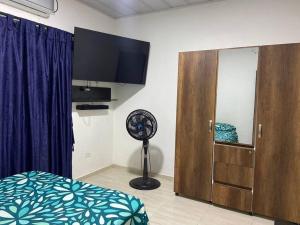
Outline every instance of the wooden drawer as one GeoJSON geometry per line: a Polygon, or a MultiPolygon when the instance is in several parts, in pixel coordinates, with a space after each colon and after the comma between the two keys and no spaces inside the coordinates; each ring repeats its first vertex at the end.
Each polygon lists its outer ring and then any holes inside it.
{"type": "Polygon", "coordinates": [[[247,190],[235,187],[225,185],[216,183],[214,183],[213,188],[213,203],[230,208],[248,212],[252,212],[252,192],[249,190],[247,190]]]}
{"type": "Polygon", "coordinates": [[[253,188],[254,170],[253,168],[237,166],[238,165],[227,164],[218,162],[214,162],[214,181],[218,182],[232,185],[237,186],[244,188],[248,188],[251,189],[253,188]]]}
{"type": "Polygon", "coordinates": [[[254,168],[254,149],[249,147],[232,146],[230,145],[215,144],[214,147],[214,162],[220,162],[222,163],[235,165],[245,167],[249,167],[254,168]]]}

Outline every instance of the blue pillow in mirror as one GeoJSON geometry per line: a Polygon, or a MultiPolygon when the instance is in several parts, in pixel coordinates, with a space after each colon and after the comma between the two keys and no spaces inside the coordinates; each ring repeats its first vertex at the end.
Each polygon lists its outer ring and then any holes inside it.
{"type": "Polygon", "coordinates": [[[236,131],[236,127],[233,125],[225,123],[216,123],[215,126],[215,141],[221,142],[238,143],[238,135],[236,131]]]}

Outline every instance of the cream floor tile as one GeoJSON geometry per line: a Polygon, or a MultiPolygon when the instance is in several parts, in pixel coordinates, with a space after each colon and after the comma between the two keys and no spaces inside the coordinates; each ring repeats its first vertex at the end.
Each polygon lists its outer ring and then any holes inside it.
{"type": "Polygon", "coordinates": [[[274,225],[273,221],[225,209],[201,202],[177,196],[176,197],[173,191],[173,180],[168,178],[159,176],[156,177],[161,181],[161,186],[159,189],[151,191],[142,191],[131,188],[128,183],[132,179],[139,176],[128,171],[126,168],[114,166],[86,178],[82,179],[82,181],[103,187],[119,190],[140,198],[145,203],[145,207],[150,220],[150,225],[274,225]]]}
{"type": "Polygon", "coordinates": [[[274,225],[274,222],[270,220],[258,217],[254,217],[254,220],[252,225],[274,225]]]}

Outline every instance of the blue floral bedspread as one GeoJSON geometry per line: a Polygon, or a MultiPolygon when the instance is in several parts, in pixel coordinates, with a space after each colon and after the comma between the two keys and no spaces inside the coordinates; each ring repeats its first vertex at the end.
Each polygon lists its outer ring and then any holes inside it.
{"type": "Polygon", "coordinates": [[[148,218],[141,201],[133,196],[117,191],[103,188],[51,174],[49,173],[32,171],[30,172],[19,174],[0,180],[0,225],[68,225],[148,225],[148,218]]]}

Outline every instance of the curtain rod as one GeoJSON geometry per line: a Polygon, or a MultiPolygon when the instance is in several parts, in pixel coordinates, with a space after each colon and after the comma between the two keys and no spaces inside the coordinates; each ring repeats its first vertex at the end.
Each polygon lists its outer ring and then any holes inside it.
{"type": "MultiPolygon", "coordinates": [[[[7,15],[0,12],[0,16],[3,17],[7,17],[7,15]]],[[[20,19],[16,17],[12,19],[15,21],[20,21],[20,19]]]]}
{"type": "MultiPolygon", "coordinates": [[[[0,17],[7,17],[7,14],[4,13],[0,11],[0,17]]],[[[21,19],[17,17],[13,17],[13,20],[19,22],[21,21],[21,19]]],[[[36,27],[40,27],[40,23],[39,25],[37,22],[36,27]]],[[[74,40],[74,34],[72,34],[72,40],[74,40]]],[[[46,29],[47,29],[47,25],[44,25],[46,29]]]]}

